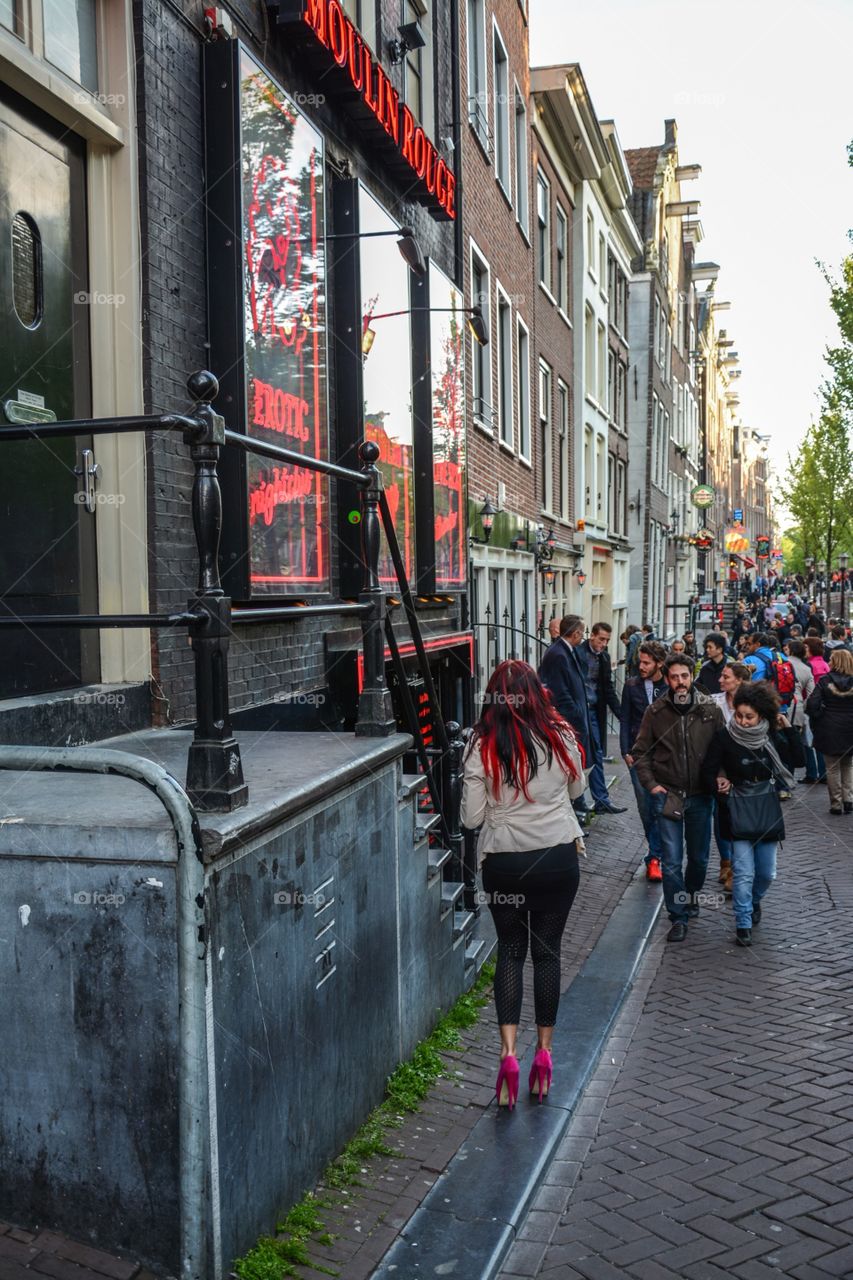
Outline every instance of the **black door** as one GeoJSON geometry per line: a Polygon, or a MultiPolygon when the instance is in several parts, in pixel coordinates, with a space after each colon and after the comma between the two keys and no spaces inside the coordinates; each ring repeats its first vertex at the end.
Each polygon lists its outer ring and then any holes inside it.
{"type": "MultiPolygon", "coordinates": [[[[90,413],[85,187],[85,151],[82,142],[11,94],[0,95],[0,423],[87,417],[90,413]]],[[[22,614],[91,612],[97,609],[94,479],[87,490],[81,468],[94,466],[91,439],[0,442],[0,612],[22,614]]],[[[98,679],[97,634],[71,630],[0,628],[0,698],[71,687],[98,679]]]]}

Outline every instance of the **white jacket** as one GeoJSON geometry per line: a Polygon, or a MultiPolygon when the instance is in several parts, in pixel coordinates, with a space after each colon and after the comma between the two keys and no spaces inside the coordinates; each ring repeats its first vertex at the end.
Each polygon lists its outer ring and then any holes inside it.
{"type": "Polygon", "coordinates": [[[547,766],[544,749],[539,749],[539,771],[528,784],[529,802],[520,790],[517,794],[511,785],[501,784],[499,798],[495,797],[491,779],[487,779],[477,739],[468,747],[463,766],[464,776],[461,815],[463,825],[471,829],[481,826],[477,844],[478,866],[490,852],[513,852],[542,849],[579,839],[583,835],[570,801],[584,793],[586,782],[580,753],[574,740],[566,739],[578,778],[570,780],[555,757],[547,766]]]}

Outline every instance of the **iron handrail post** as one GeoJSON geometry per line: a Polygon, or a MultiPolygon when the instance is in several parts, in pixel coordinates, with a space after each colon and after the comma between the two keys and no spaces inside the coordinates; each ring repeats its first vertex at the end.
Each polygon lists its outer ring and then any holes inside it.
{"type": "Polygon", "coordinates": [[[183,438],[189,446],[193,467],[192,515],[199,560],[199,577],[195,595],[189,599],[188,610],[205,614],[203,622],[189,630],[195,665],[196,722],[187,760],[187,790],[195,806],[204,811],[232,811],[248,803],[248,788],[244,779],[239,745],[231,730],[228,673],[228,653],[232,629],[231,600],[224,593],[220,579],[218,558],[222,521],[222,497],[216,467],[226,435],[224,418],[211,407],[220,387],[213,374],[203,369],[191,375],[186,386],[197,407],[194,418],[187,420],[183,438]]]}
{"type": "Polygon", "coordinates": [[[387,606],[379,575],[380,539],[380,503],[383,496],[383,478],[376,464],[379,457],[379,447],[374,441],[362,441],[359,451],[364,467],[361,483],[361,544],[364,574],[359,601],[365,609],[362,618],[362,641],[364,676],[360,694],[355,732],[356,736],[385,737],[397,731],[390,690],[385,676],[384,637],[387,606]]]}

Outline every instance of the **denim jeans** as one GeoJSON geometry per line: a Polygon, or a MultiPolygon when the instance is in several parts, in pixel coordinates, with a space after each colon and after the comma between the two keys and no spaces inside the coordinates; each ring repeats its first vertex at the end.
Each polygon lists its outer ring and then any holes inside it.
{"type": "Polygon", "coordinates": [[[737,928],[751,928],[753,906],[759,903],[776,875],[776,864],[777,842],[758,842],[754,844],[748,840],[734,840],[732,844],[733,850],[733,904],[737,928]]]}
{"type": "Polygon", "coordinates": [[[589,777],[589,787],[595,804],[605,804],[609,802],[609,794],[606,784],[603,766],[603,745],[600,738],[599,728],[595,707],[590,707],[589,712],[591,753],[593,764],[589,777]]]}
{"type": "Polygon", "coordinates": [[[660,860],[662,856],[662,849],[655,802],[655,797],[640,784],[635,767],[631,765],[629,772],[634,791],[639,814],[648,844],[648,850],[644,860],[647,866],[652,858],[660,860]]]}
{"type": "Polygon", "coordinates": [[[819,779],[824,779],[826,775],[826,769],[823,755],[812,746],[805,747],[806,761],[806,780],[819,779]]]}
{"type": "Polygon", "coordinates": [[[713,797],[705,794],[687,796],[683,803],[683,819],[664,818],[662,811],[666,796],[658,792],[654,797],[662,848],[663,891],[666,908],[672,922],[688,922],[688,909],[694,896],[703,888],[709,855],[712,824],[713,797]],[[686,870],[682,866],[686,852],[686,870]]]}
{"type": "Polygon", "coordinates": [[[721,860],[731,860],[732,856],[732,841],[722,837],[720,830],[720,808],[719,801],[714,799],[714,834],[721,860]]]}

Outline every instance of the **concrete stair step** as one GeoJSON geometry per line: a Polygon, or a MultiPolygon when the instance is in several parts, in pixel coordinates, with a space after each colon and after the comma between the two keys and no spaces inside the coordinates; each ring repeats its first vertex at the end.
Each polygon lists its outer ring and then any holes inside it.
{"type": "Polygon", "coordinates": [[[417,814],[414,830],[414,840],[416,844],[420,843],[432,832],[437,828],[441,820],[440,814],[417,814]]]}
{"type": "Polygon", "coordinates": [[[446,881],[442,884],[441,899],[441,918],[444,919],[455,907],[458,900],[464,892],[464,882],[446,881]]]}
{"type": "Polygon", "coordinates": [[[485,939],[471,939],[468,943],[465,950],[465,965],[466,969],[476,965],[477,959],[485,947],[485,939]]]}
{"type": "Polygon", "coordinates": [[[474,922],[475,918],[474,913],[463,909],[454,909],[453,918],[453,940],[455,946],[468,936],[468,933],[474,922]]]}
{"type": "Polygon", "coordinates": [[[404,773],[401,778],[400,785],[398,789],[398,799],[403,800],[408,799],[421,792],[427,792],[427,780],[424,774],[408,774],[404,773]]]}
{"type": "Polygon", "coordinates": [[[428,853],[428,880],[432,879],[440,873],[442,869],[450,859],[452,855],[452,850],[439,846],[431,846],[428,853]]]}

